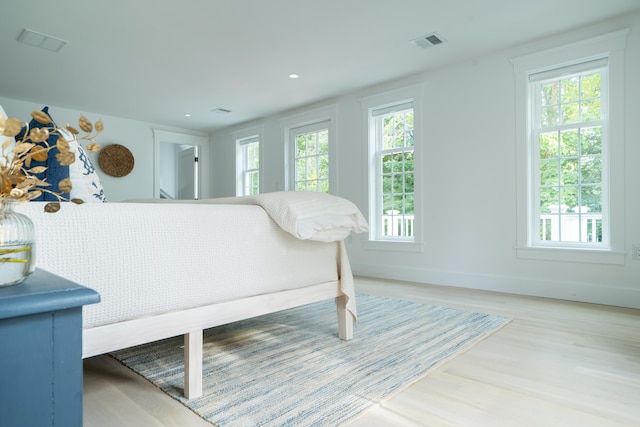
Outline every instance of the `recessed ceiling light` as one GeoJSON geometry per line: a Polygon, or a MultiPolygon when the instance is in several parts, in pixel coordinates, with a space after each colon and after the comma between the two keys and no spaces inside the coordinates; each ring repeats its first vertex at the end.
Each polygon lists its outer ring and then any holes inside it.
{"type": "Polygon", "coordinates": [[[191,114],[189,113],[185,113],[184,116],[187,117],[191,117],[191,114]]]}
{"type": "Polygon", "coordinates": [[[297,79],[301,76],[300,75],[295,73],[292,73],[287,76],[291,79],[297,79]]]}

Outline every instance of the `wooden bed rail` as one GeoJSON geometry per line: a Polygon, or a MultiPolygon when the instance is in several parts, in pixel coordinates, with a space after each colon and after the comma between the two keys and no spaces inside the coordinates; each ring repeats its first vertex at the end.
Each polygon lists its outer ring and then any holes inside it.
{"type": "Polygon", "coordinates": [[[184,335],[185,343],[185,367],[184,396],[189,399],[202,395],[202,358],[203,330],[209,328],[312,303],[331,298],[336,298],[338,322],[338,336],[345,341],[353,338],[354,319],[346,307],[346,297],[340,292],[339,281],[333,281],[306,287],[255,296],[136,319],[84,329],[83,334],[83,358],[90,357],[129,347],[180,335],[184,335]]]}

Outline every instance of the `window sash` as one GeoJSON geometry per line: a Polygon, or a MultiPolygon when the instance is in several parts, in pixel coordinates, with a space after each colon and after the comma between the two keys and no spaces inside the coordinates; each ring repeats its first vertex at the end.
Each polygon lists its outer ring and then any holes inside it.
{"type": "Polygon", "coordinates": [[[385,118],[393,115],[410,111],[414,113],[412,101],[370,110],[370,118],[373,122],[375,145],[376,193],[375,208],[375,240],[384,241],[406,241],[411,242],[415,241],[414,224],[414,213],[408,213],[406,209],[408,198],[415,204],[415,191],[405,192],[405,187],[408,177],[415,178],[415,166],[410,171],[398,170],[385,171],[383,161],[385,157],[401,156],[403,160],[403,165],[407,155],[414,156],[414,144],[384,149],[384,122],[385,118]],[[396,192],[394,188],[399,179],[402,183],[402,191],[396,192]],[[391,198],[392,208],[385,211],[385,198],[388,203],[391,198]],[[389,184],[391,192],[385,192],[385,181],[389,184]],[[394,209],[398,201],[402,206],[402,210],[394,209]]]}
{"type": "MultiPolygon", "coordinates": [[[[596,59],[531,74],[529,78],[532,129],[531,134],[531,159],[533,175],[530,181],[531,198],[529,232],[531,245],[535,247],[583,248],[610,249],[609,205],[608,192],[609,177],[608,170],[608,120],[609,116],[607,58],[596,59]],[[561,123],[562,113],[559,118],[560,123],[543,126],[542,121],[542,113],[543,107],[541,89],[543,84],[556,81],[560,82],[600,72],[600,120],[580,120],[569,123],[561,123]],[[584,202],[582,194],[592,185],[583,183],[580,178],[582,173],[582,162],[595,157],[600,159],[601,180],[596,183],[601,188],[600,199],[601,211],[598,216],[583,210],[584,202]],[[549,160],[550,167],[557,159],[558,171],[553,185],[542,185],[541,176],[544,159],[540,158],[540,141],[542,135],[554,133],[558,135],[557,155],[549,160]],[[601,128],[601,151],[592,155],[580,153],[582,129],[601,128]],[[578,151],[572,155],[564,155],[561,151],[562,141],[561,136],[570,131],[576,131],[578,138],[578,151]],[[557,191],[558,205],[548,213],[542,211],[541,202],[543,188],[551,194],[557,191]],[[578,164],[577,183],[564,183],[562,164],[578,164]],[[575,212],[568,212],[563,206],[563,192],[577,192],[578,206],[568,206],[575,212]]],[[[558,108],[562,110],[563,101],[558,99],[558,108]]],[[[583,101],[580,95],[577,101],[579,108],[583,101]]]]}
{"type": "Polygon", "coordinates": [[[239,195],[254,195],[259,193],[260,171],[260,137],[257,135],[237,140],[237,146],[238,166],[240,170],[238,175],[239,185],[238,191],[239,195]],[[252,147],[258,147],[255,151],[257,158],[251,159],[252,147]],[[251,167],[250,163],[255,163],[257,167],[251,167]]]}
{"type": "Polygon", "coordinates": [[[529,74],[528,79],[530,83],[555,80],[568,75],[575,75],[582,74],[585,72],[603,69],[608,66],[608,57],[603,57],[601,58],[577,62],[562,66],[552,68],[542,71],[533,72],[529,74]]]}
{"type": "Polygon", "coordinates": [[[290,145],[292,152],[293,162],[292,175],[293,190],[298,191],[318,191],[330,193],[330,179],[331,169],[330,158],[331,142],[330,121],[327,120],[290,129],[290,145]],[[305,138],[304,149],[304,154],[300,155],[298,148],[298,140],[299,136],[305,138]],[[304,166],[304,170],[300,169],[304,166]]]}

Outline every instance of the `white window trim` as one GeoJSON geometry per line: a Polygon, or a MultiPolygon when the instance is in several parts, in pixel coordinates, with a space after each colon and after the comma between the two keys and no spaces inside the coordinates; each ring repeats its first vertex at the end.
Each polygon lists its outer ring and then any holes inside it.
{"type": "Polygon", "coordinates": [[[328,121],[329,143],[329,192],[332,194],[339,194],[338,188],[337,171],[338,167],[337,150],[337,118],[338,108],[336,104],[281,118],[279,121],[282,132],[285,150],[284,151],[284,174],[285,190],[290,191],[295,190],[295,145],[290,136],[291,130],[316,123],[328,121]]]}
{"type": "Polygon", "coordinates": [[[370,229],[377,227],[378,221],[375,216],[377,199],[375,184],[376,180],[376,169],[374,165],[376,153],[375,144],[375,123],[370,119],[372,111],[395,105],[412,102],[414,111],[414,210],[416,214],[414,221],[414,241],[400,240],[376,240],[373,232],[368,232],[368,238],[363,240],[363,248],[370,250],[376,250],[406,252],[423,252],[423,233],[422,220],[425,216],[423,209],[421,193],[422,189],[422,158],[424,135],[422,124],[423,110],[422,104],[423,96],[423,85],[414,85],[403,88],[366,97],[360,99],[362,113],[363,133],[368,154],[365,170],[365,181],[367,185],[367,199],[366,203],[370,225],[370,229]]]}
{"type": "Polygon", "coordinates": [[[624,188],[624,62],[624,50],[629,29],[625,29],[567,45],[512,59],[516,84],[516,160],[518,165],[516,178],[517,192],[517,232],[516,253],[519,258],[530,259],[613,264],[624,264],[625,255],[624,226],[624,191],[609,191],[624,188]],[[551,247],[533,247],[530,232],[530,207],[532,203],[531,184],[534,172],[530,160],[533,155],[529,136],[531,132],[528,120],[530,114],[528,101],[529,75],[606,56],[609,62],[609,108],[610,118],[608,155],[609,159],[609,174],[608,187],[605,193],[609,195],[610,249],[551,247]]]}
{"type": "Polygon", "coordinates": [[[241,142],[250,138],[257,138],[259,141],[259,154],[260,158],[259,173],[260,178],[259,181],[259,193],[263,192],[262,166],[263,150],[262,138],[263,132],[263,127],[261,126],[254,127],[236,131],[231,134],[235,145],[236,161],[236,196],[242,195],[244,191],[242,174],[244,173],[243,159],[238,155],[240,150],[241,142]]]}

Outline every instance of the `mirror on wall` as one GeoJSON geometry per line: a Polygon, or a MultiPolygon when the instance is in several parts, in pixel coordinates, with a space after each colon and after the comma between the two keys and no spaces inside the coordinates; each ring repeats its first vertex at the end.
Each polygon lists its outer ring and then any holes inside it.
{"type": "Polygon", "coordinates": [[[155,163],[154,198],[160,198],[182,200],[197,200],[200,196],[200,147],[205,139],[201,137],[170,132],[154,130],[155,149],[155,163]]]}

